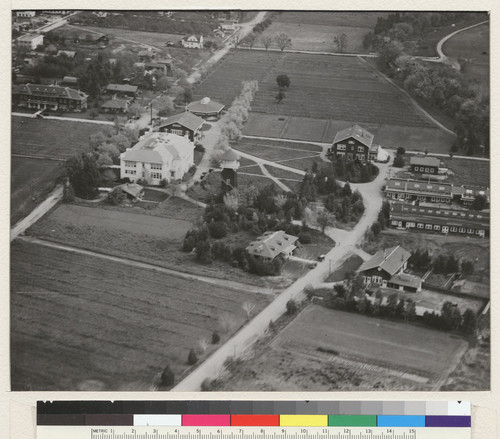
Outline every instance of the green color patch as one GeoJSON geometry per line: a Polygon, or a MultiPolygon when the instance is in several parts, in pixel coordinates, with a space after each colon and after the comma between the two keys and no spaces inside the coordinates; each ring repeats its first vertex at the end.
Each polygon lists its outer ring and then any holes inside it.
{"type": "Polygon", "coordinates": [[[373,427],[377,426],[377,415],[329,415],[328,420],[328,426],[349,427],[373,427]]]}

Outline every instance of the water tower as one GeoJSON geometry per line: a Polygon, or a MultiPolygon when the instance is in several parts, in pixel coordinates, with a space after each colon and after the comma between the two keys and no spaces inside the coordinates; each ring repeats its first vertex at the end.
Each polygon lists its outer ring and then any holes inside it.
{"type": "Polygon", "coordinates": [[[221,166],[222,170],[221,174],[222,180],[222,189],[225,193],[237,187],[237,170],[240,165],[239,161],[240,157],[232,148],[228,148],[221,157],[221,166]]]}

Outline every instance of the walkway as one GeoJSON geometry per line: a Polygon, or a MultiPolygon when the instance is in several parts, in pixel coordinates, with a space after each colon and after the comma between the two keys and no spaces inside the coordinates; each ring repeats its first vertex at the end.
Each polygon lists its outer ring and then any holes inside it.
{"type": "Polygon", "coordinates": [[[63,185],[58,185],[47,198],[46,200],[39,205],[27,216],[12,227],[10,235],[10,241],[12,241],[16,238],[32,225],[40,219],[50,210],[62,199],[63,195],[63,185]]]}
{"type": "Polygon", "coordinates": [[[290,167],[269,160],[258,158],[260,157],[254,156],[252,155],[235,149],[241,157],[249,159],[257,163],[258,164],[263,164],[292,172],[303,176],[304,175],[306,174],[305,171],[290,167]]]}
{"type": "Polygon", "coordinates": [[[94,251],[87,250],[43,239],[28,237],[19,237],[19,239],[26,242],[81,255],[89,256],[134,267],[162,273],[179,278],[207,283],[215,285],[220,285],[229,288],[241,291],[259,294],[273,295],[277,292],[274,289],[246,284],[238,282],[217,278],[186,273],[156,265],[116,256],[106,254],[94,251]]]}
{"type": "MultiPolygon", "coordinates": [[[[228,359],[240,356],[252,346],[264,333],[268,327],[270,321],[275,321],[286,311],[286,304],[290,299],[301,300],[305,297],[303,292],[306,286],[310,285],[315,286],[321,284],[331,271],[339,267],[347,257],[351,255],[356,246],[363,238],[365,231],[376,219],[382,205],[383,197],[381,190],[385,183],[385,179],[389,168],[389,164],[381,164],[378,177],[368,185],[351,185],[360,191],[365,205],[365,211],[361,219],[351,232],[346,233],[344,240],[336,245],[326,256],[324,260],[285,290],[268,306],[243,328],[208,358],[188,376],[174,387],[172,391],[198,391],[205,379],[216,379],[224,369],[224,364],[228,359]]],[[[243,154],[255,161],[260,160],[248,154],[243,154]]]]}
{"type": "Polygon", "coordinates": [[[286,49],[282,51],[278,48],[271,48],[265,49],[263,46],[262,48],[258,47],[251,47],[253,48],[241,46],[240,49],[258,51],[266,51],[273,52],[292,53],[309,54],[318,55],[327,55],[345,57],[359,57],[359,56],[367,58],[376,58],[380,55],[377,53],[344,53],[332,52],[312,51],[293,49],[286,49]]]}
{"type": "MultiPolygon", "coordinates": [[[[106,121],[98,120],[74,118],[70,117],[48,116],[43,115],[43,119],[54,120],[69,121],[76,122],[89,123],[105,125],[114,125],[114,122],[110,121],[106,121]]],[[[32,118],[37,118],[32,114],[28,113],[24,113],[12,112],[12,116],[32,118]]]]}

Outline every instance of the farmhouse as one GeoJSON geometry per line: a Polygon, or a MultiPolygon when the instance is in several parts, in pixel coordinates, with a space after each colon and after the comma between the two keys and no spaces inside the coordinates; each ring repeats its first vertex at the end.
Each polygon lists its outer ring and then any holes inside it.
{"type": "Polygon", "coordinates": [[[338,132],[337,132],[329,152],[336,157],[343,157],[349,161],[352,160],[358,160],[362,162],[366,162],[369,160],[375,160],[378,154],[379,146],[377,145],[373,145],[373,135],[358,125],[354,125],[338,132]]]}
{"type": "Polygon", "coordinates": [[[37,109],[43,109],[69,111],[74,111],[79,112],[87,108],[87,95],[80,91],[68,87],[52,86],[47,86],[36,84],[27,84],[25,85],[17,85],[13,86],[12,97],[12,103],[16,106],[37,109]]]}
{"type": "Polygon", "coordinates": [[[120,171],[121,178],[128,177],[131,181],[135,181],[139,179],[145,179],[148,183],[158,185],[163,180],[169,181],[174,180],[181,179],[184,175],[194,163],[194,146],[186,137],[182,137],[175,134],[167,133],[155,132],[140,140],[137,144],[120,155],[120,171]]]}
{"type": "Polygon", "coordinates": [[[24,35],[18,38],[17,41],[19,45],[20,46],[27,49],[31,50],[35,50],[38,46],[42,46],[43,44],[43,35],[34,34],[30,34],[28,35],[24,35]]]}
{"type": "Polygon", "coordinates": [[[483,237],[488,236],[490,227],[490,214],[482,212],[467,211],[445,208],[414,206],[397,202],[391,202],[390,217],[390,222],[391,226],[399,229],[430,231],[446,234],[452,233],[483,237]]]}
{"type": "Polygon", "coordinates": [[[188,137],[190,141],[195,143],[201,138],[201,131],[204,121],[203,119],[190,112],[186,112],[171,116],[163,120],[159,128],[159,132],[166,132],[188,137]]]}
{"type": "Polygon", "coordinates": [[[224,105],[212,100],[208,96],[200,100],[191,102],[187,106],[187,110],[192,113],[196,115],[204,118],[213,117],[219,118],[221,113],[224,108],[224,105]]]}
{"type": "Polygon", "coordinates": [[[283,231],[268,231],[249,244],[246,249],[249,254],[264,262],[271,262],[280,255],[287,258],[293,254],[293,252],[296,248],[297,237],[287,234],[283,231]]]}
{"type": "Polygon", "coordinates": [[[203,38],[202,34],[198,39],[195,35],[190,35],[192,36],[184,37],[181,41],[181,45],[186,48],[190,48],[203,49],[203,38]]]}
{"type": "Polygon", "coordinates": [[[139,87],[131,85],[125,84],[109,84],[106,88],[106,93],[111,94],[119,94],[125,96],[133,97],[135,98],[137,94],[138,88],[139,87]]]}
{"type": "Polygon", "coordinates": [[[146,62],[144,64],[144,68],[146,72],[154,73],[155,72],[161,72],[165,74],[167,76],[172,76],[172,68],[171,61],[169,60],[154,60],[156,61],[146,62]]]}
{"type": "Polygon", "coordinates": [[[230,19],[219,19],[219,24],[221,29],[226,30],[233,31],[237,29],[238,25],[238,20],[230,19]]]}
{"type": "Polygon", "coordinates": [[[411,172],[421,174],[428,174],[437,175],[439,168],[440,164],[440,160],[436,158],[432,157],[426,157],[412,156],[410,159],[410,166],[411,172]]]}
{"type": "Polygon", "coordinates": [[[401,291],[417,292],[421,290],[421,278],[404,273],[407,266],[407,262],[411,254],[399,245],[391,248],[380,250],[369,260],[363,263],[357,271],[363,276],[365,284],[397,289],[401,291]]]}
{"type": "Polygon", "coordinates": [[[395,200],[416,200],[424,202],[435,202],[448,203],[452,201],[453,195],[452,190],[454,185],[447,183],[432,183],[424,181],[416,180],[392,178],[392,179],[387,180],[385,191],[386,196],[395,200]]]}
{"type": "Polygon", "coordinates": [[[103,103],[100,108],[102,112],[109,113],[125,113],[130,105],[131,98],[121,98],[114,96],[111,99],[103,103]]]}

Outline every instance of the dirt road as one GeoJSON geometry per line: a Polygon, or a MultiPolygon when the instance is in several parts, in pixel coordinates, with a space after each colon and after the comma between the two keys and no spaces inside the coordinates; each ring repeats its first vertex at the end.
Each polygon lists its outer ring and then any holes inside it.
{"type": "Polygon", "coordinates": [[[247,325],[211,356],[187,377],[171,390],[176,391],[198,391],[206,378],[212,379],[217,378],[223,369],[227,358],[239,356],[249,348],[266,330],[270,322],[279,318],[286,311],[286,303],[291,299],[300,300],[305,297],[303,292],[306,286],[320,284],[329,274],[331,269],[337,269],[351,253],[362,239],[366,230],[376,219],[382,205],[383,197],[381,190],[384,184],[389,168],[389,164],[382,164],[377,178],[369,184],[351,185],[360,191],[365,205],[365,211],[362,217],[353,230],[345,235],[345,239],[337,244],[326,256],[325,260],[316,267],[285,290],[247,325]]]}

